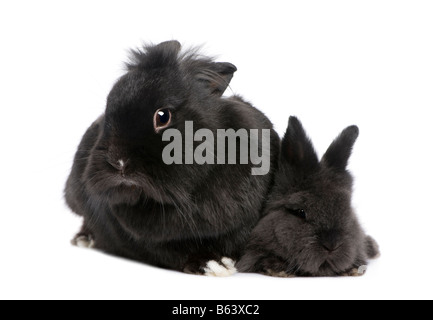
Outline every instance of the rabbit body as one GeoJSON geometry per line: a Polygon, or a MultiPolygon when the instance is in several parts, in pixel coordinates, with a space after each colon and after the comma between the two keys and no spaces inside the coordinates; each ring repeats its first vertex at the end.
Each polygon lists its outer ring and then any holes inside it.
{"type": "Polygon", "coordinates": [[[116,83],[108,97],[106,111],[86,132],[76,154],[71,174],[67,182],[65,193],[67,203],[73,211],[84,218],[83,226],[73,243],[80,245],[91,246],[111,254],[165,268],[197,274],[206,273],[209,261],[215,261],[222,267],[233,267],[229,259],[238,259],[253,228],[257,225],[273,181],[273,175],[277,165],[280,140],[266,116],[239,97],[222,98],[224,92],[237,68],[231,64],[217,62],[190,51],[182,54],[180,44],[174,40],[134,52],[126,74],[116,83]],[[204,165],[192,164],[166,165],[162,159],[163,148],[168,144],[161,139],[164,131],[172,127],[184,133],[186,121],[193,121],[195,130],[208,129],[215,133],[218,129],[266,129],[271,131],[270,151],[271,163],[270,173],[263,175],[251,175],[252,163],[229,165],[204,165]]]}

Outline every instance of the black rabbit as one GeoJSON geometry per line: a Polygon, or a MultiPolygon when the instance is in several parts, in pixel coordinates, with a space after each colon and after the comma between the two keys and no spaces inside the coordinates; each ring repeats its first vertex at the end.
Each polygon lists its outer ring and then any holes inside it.
{"type": "Polygon", "coordinates": [[[359,135],[359,129],[355,126],[349,127],[333,142],[320,162],[316,153],[299,120],[292,116],[282,144],[279,170],[275,177],[275,185],[269,199],[265,215],[253,232],[245,254],[236,266],[240,272],[253,272],[282,277],[301,276],[333,276],[348,275],[352,276],[363,275],[366,270],[367,260],[379,256],[378,244],[362,230],[351,204],[353,178],[347,170],[347,165],[353,146],[359,135]]]}
{"type": "Polygon", "coordinates": [[[79,246],[94,247],[108,253],[166,268],[196,274],[219,275],[229,275],[235,272],[233,260],[238,259],[252,230],[260,219],[273,179],[273,175],[278,162],[280,140],[266,116],[239,97],[226,98],[222,97],[237,68],[229,63],[216,63],[211,59],[199,55],[193,50],[182,53],[180,42],[172,41],[134,51],[126,74],[115,85],[108,97],[106,111],[86,132],[78,149],[71,174],[67,182],[65,193],[67,203],[73,211],[84,218],[82,230],[72,242],[79,246]],[[251,169],[256,165],[251,162],[226,165],[216,164],[180,164],[166,165],[162,158],[163,150],[169,144],[161,138],[166,130],[175,128],[184,133],[187,121],[193,121],[195,133],[198,129],[209,129],[215,133],[220,129],[249,129],[270,130],[270,169],[267,175],[251,175],[251,169]]]}

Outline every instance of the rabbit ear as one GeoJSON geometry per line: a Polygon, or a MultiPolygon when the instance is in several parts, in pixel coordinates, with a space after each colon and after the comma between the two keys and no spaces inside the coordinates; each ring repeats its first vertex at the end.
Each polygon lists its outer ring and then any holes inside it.
{"type": "Polygon", "coordinates": [[[138,69],[151,69],[160,68],[166,66],[175,66],[177,65],[182,46],[180,42],[174,40],[172,41],[163,42],[157,45],[147,45],[142,48],[143,49],[131,50],[130,60],[126,64],[127,70],[130,71],[138,69]]]}
{"type": "Polygon", "coordinates": [[[295,172],[306,174],[316,171],[319,167],[319,162],[317,154],[315,151],[311,141],[308,137],[300,121],[295,117],[290,117],[287,131],[282,142],[282,158],[286,160],[290,165],[294,167],[295,172]]]}
{"type": "Polygon", "coordinates": [[[173,41],[169,41],[163,42],[156,46],[159,50],[161,50],[172,53],[173,55],[177,56],[180,52],[182,48],[182,46],[180,42],[176,40],[171,40],[173,41]]]}
{"type": "Polygon", "coordinates": [[[359,128],[356,126],[352,126],[345,129],[335,141],[330,146],[325,154],[322,159],[322,163],[324,166],[341,170],[345,170],[347,168],[348,162],[352,152],[353,147],[359,135],[359,128]]]}
{"type": "Polygon", "coordinates": [[[201,70],[197,76],[197,79],[204,84],[205,87],[209,90],[211,94],[219,96],[223,95],[230,83],[234,75],[237,70],[236,66],[230,63],[210,63],[205,69],[201,70]]]}

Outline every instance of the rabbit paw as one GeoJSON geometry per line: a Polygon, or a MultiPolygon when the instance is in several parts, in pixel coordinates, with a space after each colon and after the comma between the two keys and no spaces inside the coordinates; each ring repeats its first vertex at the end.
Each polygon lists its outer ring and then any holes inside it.
{"type": "Polygon", "coordinates": [[[235,267],[235,263],[232,259],[225,257],[223,257],[219,262],[215,260],[208,261],[205,268],[204,269],[204,274],[205,276],[216,277],[228,277],[233,275],[237,273],[237,269],[235,267]]]}
{"type": "Polygon", "coordinates": [[[284,271],[280,271],[280,272],[269,269],[268,268],[264,274],[268,276],[282,278],[294,278],[297,276],[290,274],[289,274],[284,271]]]}
{"type": "Polygon", "coordinates": [[[367,266],[363,265],[365,266],[361,266],[358,268],[354,268],[343,274],[342,276],[349,277],[357,277],[364,276],[367,270],[367,266]]]}
{"type": "Polygon", "coordinates": [[[89,249],[94,248],[95,243],[94,242],[93,238],[89,235],[77,235],[71,242],[71,244],[80,248],[87,248],[89,249]]]}
{"type": "Polygon", "coordinates": [[[187,262],[183,269],[184,272],[189,274],[210,276],[213,277],[228,277],[238,272],[235,266],[235,262],[231,259],[226,257],[218,258],[215,256],[210,257],[209,254],[207,257],[205,256],[194,257],[187,262]]]}

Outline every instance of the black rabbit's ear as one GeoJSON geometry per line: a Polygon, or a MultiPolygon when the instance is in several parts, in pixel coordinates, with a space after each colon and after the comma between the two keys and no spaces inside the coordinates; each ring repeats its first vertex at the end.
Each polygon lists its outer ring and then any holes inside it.
{"type": "Polygon", "coordinates": [[[179,58],[180,53],[182,48],[180,42],[174,40],[161,43],[157,45],[147,45],[142,48],[143,49],[131,50],[130,60],[126,64],[127,70],[130,71],[138,69],[152,69],[161,68],[169,66],[177,66],[179,58]]]}
{"type": "Polygon", "coordinates": [[[319,162],[317,154],[315,151],[311,141],[308,137],[300,121],[295,117],[290,117],[288,128],[282,142],[282,158],[286,160],[290,165],[294,167],[295,172],[306,174],[316,171],[319,167],[319,162]]]}
{"type": "Polygon", "coordinates": [[[205,88],[209,90],[210,94],[221,96],[223,95],[230,83],[234,75],[237,70],[236,66],[230,63],[210,63],[202,71],[201,69],[197,76],[197,79],[204,84],[205,88]]]}
{"type": "Polygon", "coordinates": [[[330,146],[325,154],[322,159],[322,164],[327,167],[336,169],[340,170],[344,170],[347,168],[348,162],[352,152],[353,147],[359,135],[359,128],[356,126],[352,126],[345,129],[335,141],[330,146]]]}

